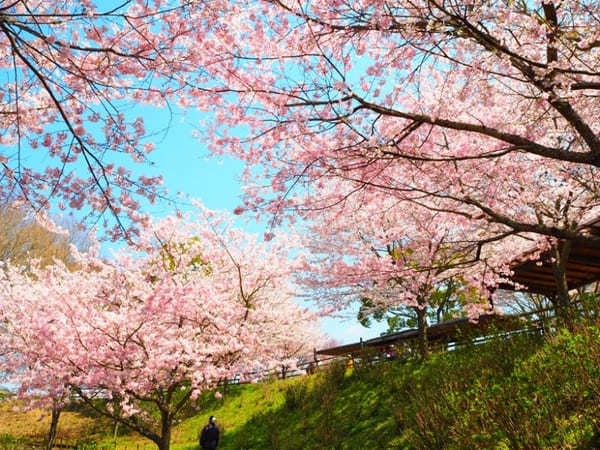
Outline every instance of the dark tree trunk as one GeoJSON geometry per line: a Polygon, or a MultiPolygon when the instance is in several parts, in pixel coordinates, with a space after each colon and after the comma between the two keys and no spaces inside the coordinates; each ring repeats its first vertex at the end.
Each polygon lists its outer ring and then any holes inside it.
{"type": "Polygon", "coordinates": [[[168,438],[163,436],[163,438],[157,443],[158,447],[159,450],[169,450],[170,448],[170,436],[169,434],[168,438]]]}
{"type": "Polygon", "coordinates": [[[61,411],[61,408],[54,404],[52,408],[51,421],[50,428],[48,437],[48,441],[46,449],[51,450],[54,445],[56,437],[58,424],[61,411]]]}
{"type": "Polygon", "coordinates": [[[161,435],[160,439],[157,443],[159,450],[169,450],[170,446],[171,433],[172,423],[172,417],[169,411],[161,411],[161,435]]]}
{"type": "Polygon", "coordinates": [[[576,313],[570,299],[566,273],[566,267],[572,245],[570,241],[565,241],[552,248],[552,255],[554,259],[553,264],[553,271],[557,289],[555,298],[551,299],[554,305],[559,324],[569,329],[573,328],[576,317],[576,313]]]}
{"type": "Polygon", "coordinates": [[[424,360],[428,359],[428,335],[427,337],[428,327],[426,313],[426,308],[416,308],[417,315],[418,335],[418,350],[421,357],[424,360]]]}

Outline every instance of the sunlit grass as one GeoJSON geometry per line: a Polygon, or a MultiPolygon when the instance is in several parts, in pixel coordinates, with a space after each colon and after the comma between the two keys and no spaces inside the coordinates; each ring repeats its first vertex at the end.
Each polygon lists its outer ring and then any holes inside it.
{"type": "MultiPolygon", "coordinates": [[[[20,402],[6,401],[0,403],[0,435],[11,435],[17,437],[23,437],[34,442],[42,442],[47,436],[50,424],[50,412],[38,409],[30,410],[22,410],[20,402]]],[[[110,420],[90,416],[74,410],[63,412],[60,417],[58,434],[59,438],[76,440],[83,438],[102,438],[110,426],[110,420]]]]}

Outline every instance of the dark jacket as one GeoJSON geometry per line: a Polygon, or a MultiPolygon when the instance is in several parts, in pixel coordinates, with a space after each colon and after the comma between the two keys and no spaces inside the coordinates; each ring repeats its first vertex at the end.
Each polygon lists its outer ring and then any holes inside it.
{"type": "Polygon", "coordinates": [[[219,428],[213,423],[208,423],[202,430],[200,438],[200,445],[203,450],[212,450],[216,449],[219,441],[219,428]]]}

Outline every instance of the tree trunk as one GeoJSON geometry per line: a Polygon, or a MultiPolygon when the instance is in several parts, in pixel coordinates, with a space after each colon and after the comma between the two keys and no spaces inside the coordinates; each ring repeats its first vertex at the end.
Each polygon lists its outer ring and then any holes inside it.
{"type": "Polygon", "coordinates": [[[118,435],[119,422],[116,420],[114,421],[113,430],[113,440],[116,442],[118,435]]]}
{"type": "Polygon", "coordinates": [[[49,433],[48,438],[48,442],[46,448],[48,450],[52,450],[56,438],[58,423],[61,411],[61,408],[54,404],[52,408],[51,421],[49,433]]]}
{"type": "Polygon", "coordinates": [[[159,450],[170,450],[170,443],[172,423],[172,417],[169,411],[161,411],[161,435],[160,439],[157,443],[159,450]]]}
{"type": "Polygon", "coordinates": [[[157,443],[158,447],[159,450],[169,450],[170,448],[170,437],[169,435],[168,439],[164,437],[157,443]]]}
{"type": "Polygon", "coordinates": [[[420,356],[424,360],[428,359],[428,338],[427,333],[428,327],[426,313],[426,307],[422,308],[416,308],[417,315],[418,333],[418,348],[420,356]]]}
{"type": "Polygon", "coordinates": [[[560,325],[568,329],[572,329],[575,321],[575,311],[571,302],[568,291],[569,291],[566,274],[566,267],[572,245],[570,241],[566,241],[553,247],[552,254],[554,259],[553,264],[553,269],[555,281],[557,289],[555,298],[552,299],[560,325]]]}

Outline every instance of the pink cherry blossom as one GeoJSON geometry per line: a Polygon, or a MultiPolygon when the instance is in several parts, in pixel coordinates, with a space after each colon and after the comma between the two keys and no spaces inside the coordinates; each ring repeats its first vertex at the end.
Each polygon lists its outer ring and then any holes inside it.
{"type": "Polygon", "coordinates": [[[97,245],[88,253],[76,253],[77,270],[70,270],[60,263],[41,269],[34,260],[29,268],[5,264],[0,274],[0,318],[4,324],[0,342],[3,352],[0,369],[4,381],[17,386],[20,396],[37,400],[68,399],[71,393],[101,413],[110,416],[155,442],[161,449],[168,448],[171,427],[180,411],[203,390],[214,389],[218,381],[246,372],[294,364],[294,359],[321,343],[321,335],[312,313],[294,303],[295,294],[290,275],[296,266],[289,258],[289,243],[274,240],[267,244],[253,236],[230,227],[230,217],[204,209],[199,217],[170,217],[145,224],[139,236],[139,247],[121,250],[111,262],[99,257],[97,245]],[[141,401],[156,404],[166,421],[160,433],[154,431],[152,420],[142,414],[141,401]],[[109,399],[104,403],[93,402],[95,398],[109,399]]]}

